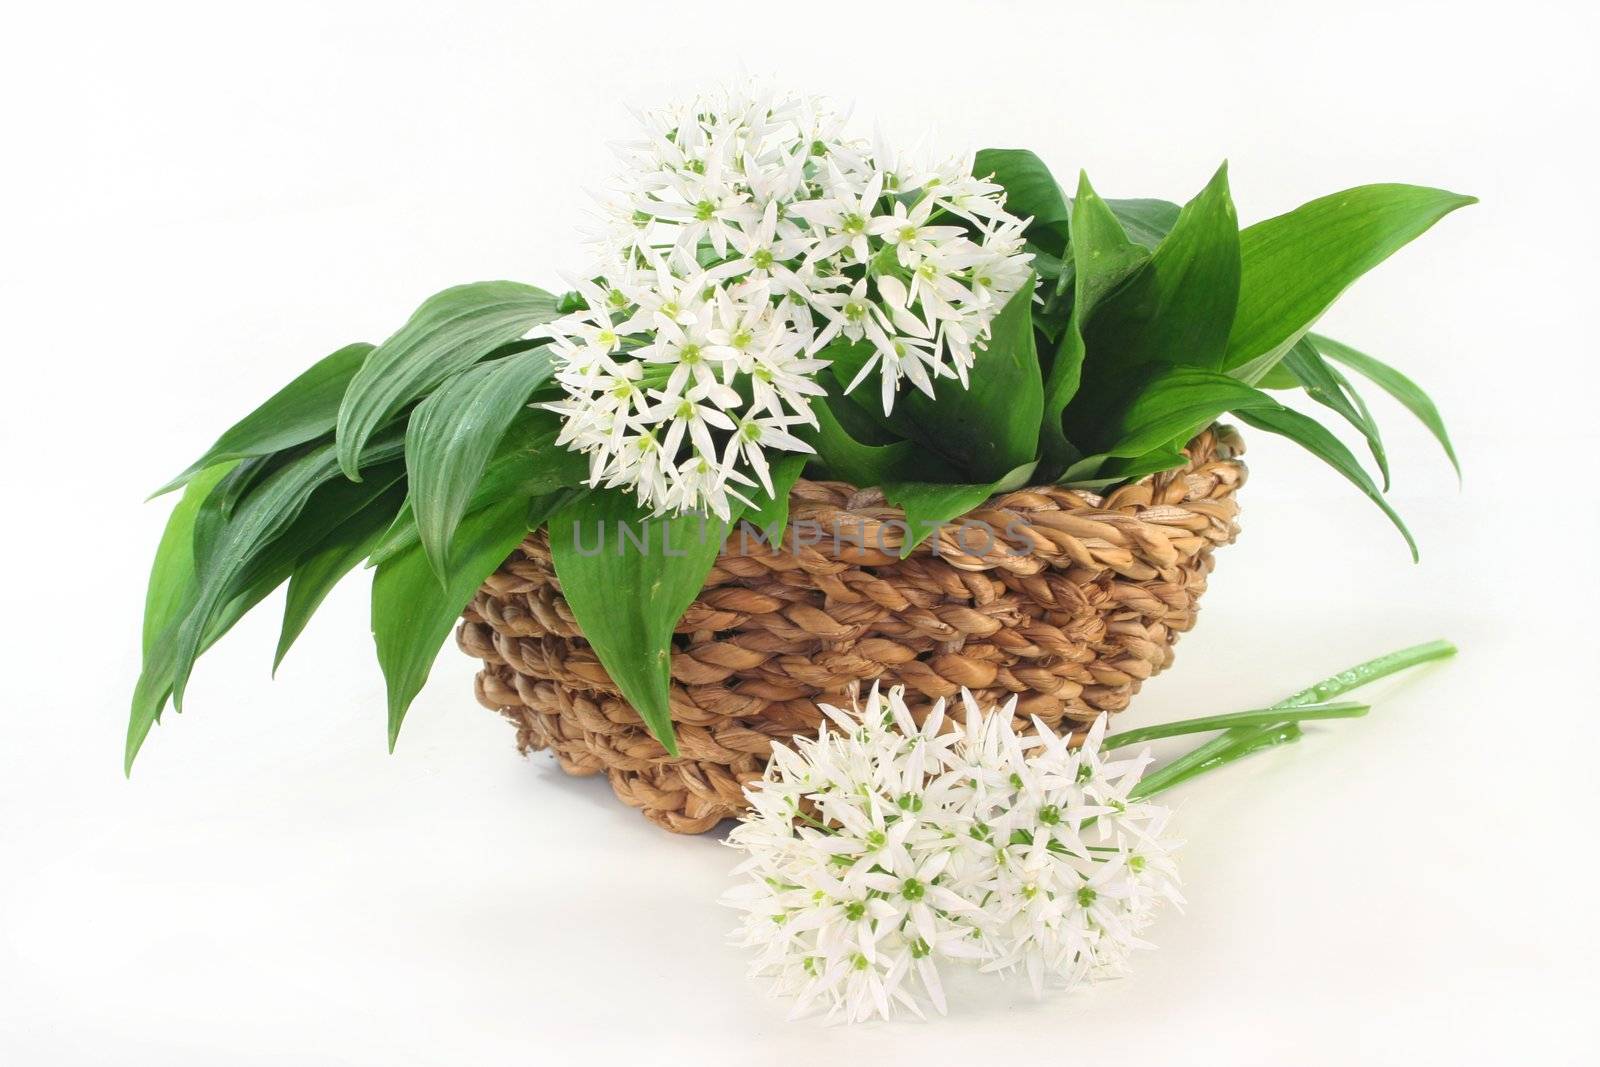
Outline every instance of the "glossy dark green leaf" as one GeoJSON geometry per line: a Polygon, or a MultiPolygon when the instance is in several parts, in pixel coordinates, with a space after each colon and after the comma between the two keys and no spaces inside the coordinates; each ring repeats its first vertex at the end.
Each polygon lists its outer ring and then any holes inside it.
{"type": "MultiPolygon", "coordinates": [[[[1030,461],[995,482],[980,484],[946,484],[906,481],[887,481],[881,485],[886,502],[903,510],[907,531],[900,550],[900,558],[907,558],[915,548],[945,524],[971,511],[997,494],[1011,491],[1026,485],[1037,465],[1037,461],[1030,461]]],[[[997,536],[997,532],[989,531],[990,538],[997,536]]]]}
{"type": "Polygon", "coordinates": [[[1248,383],[1258,382],[1353,282],[1455,209],[1476,202],[1475,198],[1431,188],[1394,184],[1360,186],[1312,201],[1285,214],[1248,227],[1241,234],[1242,269],[1239,304],[1230,335],[1224,367],[1248,383]]]}
{"type": "Polygon", "coordinates": [[[730,523],[697,515],[653,518],[639,508],[633,495],[620,489],[596,490],[552,515],[548,525],[551,554],[564,599],[606,671],[658,741],[674,756],[678,752],[670,715],[670,666],[672,634],[680,618],[701,590],[726,536],[730,523]]]}
{"type": "MultiPolygon", "coordinates": [[[[279,639],[273,662],[274,672],[316,611],[337,583],[365,559],[389,527],[405,498],[405,486],[397,481],[378,496],[357,509],[325,536],[320,544],[296,561],[289,581],[279,639]]],[[[372,482],[370,475],[362,484],[372,482]]]]}
{"type": "Polygon", "coordinates": [[[539,347],[475,366],[448,381],[412,411],[406,435],[406,462],[412,508],[423,549],[442,582],[446,574],[454,531],[467,510],[496,448],[520,411],[524,410],[535,389],[549,379],[554,367],[549,348],[539,347]]]}
{"type": "Polygon", "coordinates": [[[1362,434],[1382,478],[1383,489],[1386,493],[1390,486],[1390,473],[1385,449],[1376,423],[1359,395],[1340,372],[1327,364],[1309,339],[1303,337],[1285,356],[1280,366],[1285,367],[1299,382],[1308,396],[1341,416],[1362,434]]]}
{"type": "Polygon", "coordinates": [[[991,178],[1006,190],[1006,209],[1013,215],[1031,219],[1027,232],[1030,239],[1054,256],[1061,256],[1068,237],[1069,208],[1058,182],[1036,154],[1027,149],[983,149],[976,153],[972,173],[981,178],[991,178]]]}
{"type": "Polygon", "coordinates": [[[453,567],[442,586],[420,546],[414,546],[377,566],[372,586],[372,627],[379,664],[386,680],[388,713],[388,745],[392,752],[408,709],[425,684],[439,652],[466,605],[470,602],[480,586],[510,555],[527,534],[528,499],[512,497],[466,516],[456,533],[453,567]]]}
{"type": "Polygon", "coordinates": [[[1332,467],[1358,488],[1381,509],[1403,536],[1415,562],[1419,557],[1416,542],[1396,511],[1391,507],[1371,478],[1341,441],[1314,419],[1274,402],[1268,405],[1234,409],[1234,414],[1248,425],[1284,436],[1296,442],[1332,467]]]}
{"type": "Polygon", "coordinates": [[[310,442],[333,430],[343,395],[373,346],[363,343],[348,345],[322,359],[221,435],[206,453],[186,470],[152,495],[161,495],[184,484],[199,471],[228,460],[269,455],[310,442]]]}
{"type": "Polygon", "coordinates": [[[1070,318],[1056,350],[1043,390],[1041,443],[1043,456],[1040,474],[1048,480],[1054,480],[1065,466],[1079,458],[1079,451],[1063,429],[1063,414],[1079,390],[1085,356],[1084,326],[1102,299],[1148,261],[1149,251],[1129,239],[1120,222],[1090,185],[1086,174],[1080,173],[1078,189],[1072,207],[1073,302],[1070,318]]]}
{"type": "Polygon", "coordinates": [[[1409,378],[1393,368],[1340,342],[1313,333],[1309,338],[1322,355],[1345,365],[1367,378],[1408,409],[1432,434],[1441,446],[1459,477],[1460,465],[1439,411],[1427,394],[1409,378]]]}
{"type": "Polygon", "coordinates": [[[556,298],[540,289],[518,283],[499,281],[470,284],[448,289],[426,300],[401,329],[371,353],[350,384],[337,415],[337,461],[348,478],[359,480],[358,458],[371,435],[408,405],[501,346],[516,341],[532,327],[556,318],[556,298]]]}

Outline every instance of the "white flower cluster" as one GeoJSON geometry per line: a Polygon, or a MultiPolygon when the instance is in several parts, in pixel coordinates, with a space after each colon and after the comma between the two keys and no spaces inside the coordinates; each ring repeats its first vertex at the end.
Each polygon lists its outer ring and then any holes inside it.
{"type": "Polygon", "coordinates": [[[1166,825],[1170,809],[1129,796],[1150,758],[1110,759],[1099,750],[1106,723],[1102,715],[1078,749],[1036,719],[1037,736],[1019,736],[1011,726],[1016,699],[985,715],[965,691],[965,724],[947,727],[943,700],[917,725],[898,687],[882,697],[875,687],[858,715],[823,707],[836,728],[775,749],[766,776],[747,792],[753,806],[728,841],[749,856],[734,872],[745,878],[724,900],[745,912],[737,943],[759,949],[751,977],[775,979],[775,993],[796,997],[794,1015],[824,1005],[830,1019],[859,1020],[905,1008],[921,1017],[924,998],[942,1013],[947,1009],[937,963],[942,960],[968,960],[991,972],[1024,971],[1038,994],[1050,977],[1066,984],[1121,971],[1130,949],[1151,947],[1138,936],[1162,900],[1181,903],[1166,825]]]}
{"type": "Polygon", "coordinates": [[[794,431],[816,421],[811,411],[830,341],[870,343],[872,355],[855,381],[878,369],[886,413],[903,379],[930,396],[937,378],[958,378],[962,386],[996,314],[1029,278],[1031,255],[1022,252],[1024,222],[1006,213],[1002,187],[972,175],[970,157],[923,165],[904,159],[889,147],[846,138],[843,119],[812,98],[766,96],[741,88],[642,116],[647,136],[620,147],[625,168],[597,239],[598,261],[578,289],[587,306],[532,332],[552,339],[567,400],[550,406],[565,418],[559,442],[591,456],[591,484],[630,487],[654,512],[706,509],[722,517],[757,484],[771,493],[768,451],[811,452],[794,431]]]}

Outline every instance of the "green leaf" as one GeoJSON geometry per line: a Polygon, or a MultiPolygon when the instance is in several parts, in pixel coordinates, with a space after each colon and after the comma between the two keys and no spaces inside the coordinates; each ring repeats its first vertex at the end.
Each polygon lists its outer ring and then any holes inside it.
{"type": "Polygon", "coordinates": [[[405,486],[397,481],[380,495],[358,509],[339,525],[313,550],[296,561],[289,582],[280,635],[273,662],[274,673],[312,616],[335,586],[371,552],[393,520],[405,497],[405,486]]]}
{"type": "Polygon", "coordinates": [[[1310,341],[1303,337],[1285,356],[1281,364],[1296,378],[1310,397],[1337,413],[1362,433],[1382,477],[1384,492],[1390,488],[1390,474],[1386,454],[1378,428],[1365,404],[1344,376],[1326,363],[1310,341]]]}
{"type": "Polygon", "coordinates": [[[148,582],[142,633],[142,653],[148,660],[154,643],[174,621],[186,614],[195,594],[194,528],[197,516],[203,503],[234,466],[233,461],[224,461],[199,472],[190,480],[170,515],[157,549],[148,582]]]}
{"type": "Polygon", "coordinates": [[[1184,466],[1190,457],[1180,448],[1167,443],[1140,456],[1116,459],[1093,458],[1104,462],[1091,462],[1090,467],[1098,472],[1097,477],[1079,477],[1065,482],[1069,487],[1095,491],[1136,481],[1148,475],[1184,466]]]}
{"type": "Polygon", "coordinates": [[[1173,228],[1144,266],[1114,293],[1102,300],[1083,330],[1085,347],[1089,355],[1079,399],[1090,404],[1129,369],[1148,363],[1172,363],[1220,370],[1239,296],[1240,268],[1239,230],[1224,163],[1204,189],[1183,208],[1173,228]]]}
{"type": "Polygon", "coordinates": [[[815,398],[811,407],[819,423],[812,442],[817,454],[817,461],[831,477],[859,487],[877,486],[888,480],[905,475],[912,470],[918,451],[916,444],[904,440],[881,445],[863,443],[846,430],[838,416],[850,410],[851,402],[841,397],[830,396],[815,398]]]}
{"type": "Polygon", "coordinates": [[[442,585],[420,546],[415,546],[377,566],[372,589],[372,627],[379,663],[386,681],[388,710],[388,748],[392,751],[408,709],[424,685],[441,648],[460,615],[481,585],[509,556],[526,535],[528,503],[526,498],[509,498],[465,517],[455,537],[454,565],[447,582],[442,585]]]}
{"type": "Polygon", "coordinates": [[[752,506],[746,510],[744,521],[749,522],[769,542],[775,543],[787,525],[790,501],[790,492],[811,457],[804,453],[791,452],[780,455],[771,465],[770,477],[773,483],[773,493],[769,495],[759,487],[752,496],[752,506]]]}
{"type": "Polygon", "coordinates": [[[1338,438],[1314,420],[1300,413],[1272,402],[1271,406],[1264,406],[1235,409],[1235,414],[1248,425],[1287,437],[1322,459],[1355,485],[1384,512],[1406,540],[1414,562],[1420,558],[1416,542],[1400,517],[1384,498],[1377,486],[1355,458],[1338,438]]]}
{"type": "Polygon", "coordinates": [[[1080,454],[1065,433],[1062,423],[1064,412],[1079,390],[1086,351],[1083,328],[1101,300],[1149,260],[1149,251],[1128,239],[1120,222],[1092,188],[1085,172],[1080,174],[1078,190],[1072,206],[1072,244],[1074,300],[1068,324],[1055,353],[1045,385],[1042,408],[1042,475],[1051,480],[1080,454]]]}
{"type": "Polygon", "coordinates": [[[1241,235],[1242,270],[1238,310],[1232,325],[1224,367],[1248,383],[1258,382],[1355,280],[1453,211],[1477,199],[1437,189],[1397,184],[1361,186],[1314,200],[1290,212],[1246,228],[1241,235]]]}
{"type": "Polygon", "coordinates": [[[1028,237],[1054,256],[1061,256],[1068,237],[1069,208],[1058,182],[1036,154],[1026,149],[983,149],[976,153],[971,173],[980,178],[990,177],[1006,190],[1006,208],[1012,215],[1032,218],[1027,230],[1028,237]]]}
{"type": "Polygon", "coordinates": [[[975,354],[967,389],[954,379],[939,379],[933,399],[914,389],[900,395],[895,412],[904,407],[906,424],[915,440],[952,461],[975,482],[991,481],[1037,458],[1043,402],[1043,381],[1036,351],[1031,311],[1035,277],[1031,275],[992,321],[987,348],[975,354]]]}
{"type": "Polygon", "coordinates": [[[615,684],[671,756],[678,754],[670,713],[670,663],[672,635],[680,618],[701,590],[726,536],[730,523],[697,515],[652,518],[638,506],[632,494],[620,489],[595,490],[550,517],[549,540],[554,567],[564,596],[581,630],[615,684]]]}
{"type": "Polygon", "coordinates": [[[1181,210],[1178,204],[1158,199],[1108,199],[1103,202],[1118,219],[1129,238],[1153,251],[1176,225],[1181,210]]]}
{"type": "Polygon", "coordinates": [[[998,493],[1008,492],[1026,485],[1038,463],[1031,460],[995,482],[980,484],[939,484],[923,482],[891,481],[883,483],[882,490],[886,501],[904,512],[907,532],[900,550],[900,558],[907,558],[915,548],[945,524],[973,510],[998,493]]]}
{"type": "Polygon", "coordinates": [[[553,366],[549,348],[541,347],[475,366],[452,379],[418,405],[411,414],[406,437],[406,462],[412,507],[423,548],[441,582],[447,573],[452,537],[466,511],[496,447],[535,389],[549,379],[553,366]]]}
{"type": "Polygon", "coordinates": [[[1342,343],[1313,333],[1309,338],[1322,355],[1345,365],[1363,375],[1408,409],[1432,434],[1441,446],[1460,478],[1460,465],[1437,407],[1424,391],[1402,373],[1342,343]]]}
{"type": "Polygon", "coordinates": [[[343,394],[374,346],[363,343],[347,345],[319,361],[222,434],[206,453],[185,471],[151,495],[158,496],[181,486],[200,471],[227,460],[270,455],[312,441],[333,430],[343,394]]]}
{"type": "Polygon", "coordinates": [[[539,289],[510,281],[473,283],[446,290],[426,300],[403,327],[371,353],[350,384],[339,410],[336,430],[338,463],[349,479],[360,480],[358,458],[371,435],[405,407],[504,344],[514,342],[534,326],[557,317],[556,297],[539,289]]]}
{"type": "MultiPolygon", "coordinates": [[[[513,497],[538,499],[564,488],[579,486],[588,476],[588,457],[554,444],[560,428],[560,417],[543,409],[522,409],[514,416],[510,428],[503,434],[469,498],[468,514],[513,497]]],[[[420,537],[415,515],[409,499],[370,556],[368,566],[375,566],[419,543],[420,537]]]]}
{"type": "Polygon", "coordinates": [[[1186,439],[1224,412],[1278,403],[1257,389],[1224,374],[1199,368],[1150,364],[1129,375],[1120,398],[1106,406],[1104,416],[1092,423],[1085,421],[1082,427],[1083,439],[1096,453],[1073,465],[1061,480],[1073,482],[1096,475],[1104,459],[1138,456],[1168,448],[1179,438],[1186,439]]]}
{"type": "MultiPolygon", "coordinates": [[[[194,605],[177,630],[172,695],[174,706],[181,711],[185,686],[213,617],[251,577],[251,568],[261,569],[263,556],[275,540],[293,526],[315,490],[337,474],[338,469],[333,442],[311,448],[272,472],[242,498],[231,513],[207,530],[203,545],[197,537],[196,554],[198,589],[194,605]]],[[[363,466],[381,465],[400,456],[404,442],[396,426],[371,442],[362,455],[363,466]]],[[[336,507],[313,511],[314,518],[342,518],[336,507]]],[[[314,540],[314,531],[303,527],[307,540],[314,540]]],[[[398,463],[391,468],[396,479],[399,475],[398,463]]],[[[226,481],[213,494],[226,488],[226,481]]],[[[387,483],[377,484],[379,492],[387,483]]]]}

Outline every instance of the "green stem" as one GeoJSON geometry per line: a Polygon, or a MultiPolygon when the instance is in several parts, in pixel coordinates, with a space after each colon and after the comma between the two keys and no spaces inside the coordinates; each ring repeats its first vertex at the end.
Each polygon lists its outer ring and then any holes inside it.
{"type": "Polygon", "coordinates": [[[1288,722],[1258,727],[1245,728],[1225,734],[1166,766],[1142,781],[1129,794],[1137,798],[1151,796],[1263,749],[1297,741],[1303,736],[1298,723],[1288,722]]]}
{"type": "MultiPolygon", "coordinates": [[[[1264,748],[1296,740],[1302,735],[1291,712],[1278,721],[1284,725],[1234,727],[1142,780],[1130,793],[1135,797],[1150,796],[1264,748]]],[[[1370,660],[1323,680],[1280,701],[1274,708],[1288,712],[1307,709],[1382,678],[1420,664],[1453,656],[1457,650],[1450,642],[1440,640],[1414,646],[1370,660]]]]}
{"type": "Polygon", "coordinates": [[[1289,714],[1281,707],[1201,717],[1128,730],[1105,738],[1100,748],[1104,751],[1146,741],[1195,733],[1249,726],[1266,726],[1292,721],[1350,718],[1364,716],[1370,709],[1370,705],[1352,702],[1300,705],[1289,714]]]}

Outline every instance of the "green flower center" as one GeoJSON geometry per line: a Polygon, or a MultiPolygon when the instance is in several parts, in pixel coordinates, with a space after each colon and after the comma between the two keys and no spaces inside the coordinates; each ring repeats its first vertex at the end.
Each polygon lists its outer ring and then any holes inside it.
{"type": "Polygon", "coordinates": [[[1059,807],[1053,804],[1045,804],[1039,809],[1038,816],[1038,820],[1045,825],[1055,825],[1059,823],[1061,818],[1059,807]]]}
{"type": "Polygon", "coordinates": [[[1076,896],[1078,902],[1080,906],[1087,908],[1093,905],[1097,899],[1097,894],[1095,890],[1087,886],[1078,889],[1076,896]]]}
{"type": "Polygon", "coordinates": [[[708,200],[702,200],[695,205],[695,218],[699,221],[705,222],[711,220],[715,214],[716,210],[716,205],[708,200]]]}
{"type": "Polygon", "coordinates": [[[864,917],[866,908],[865,902],[861,901],[852,901],[847,903],[844,910],[846,918],[850,921],[858,921],[864,917]]]}
{"type": "Polygon", "coordinates": [[[866,220],[859,214],[852,213],[845,216],[841,222],[841,230],[846,233],[854,235],[863,233],[866,226],[866,220]]]}
{"type": "Polygon", "coordinates": [[[926,886],[915,878],[906,879],[902,886],[902,895],[909,901],[922,900],[926,893],[926,886]]]}
{"type": "Polygon", "coordinates": [[[679,355],[682,363],[692,365],[700,363],[702,359],[702,350],[699,344],[691,342],[681,347],[679,355]]]}
{"type": "Polygon", "coordinates": [[[901,228],[899,232],[899,237],[901,241],[908,242],[915,240],[917,236],[918,232],[916,227],[907,225],[901,228]]]}
{"type": "Polygon", "coordinates": [[[774,257],[770,250],[764,248],[758,249],[752,257],[752,261],[756,268],[764,270],[770,269],[774,262],[774,257]]]}

